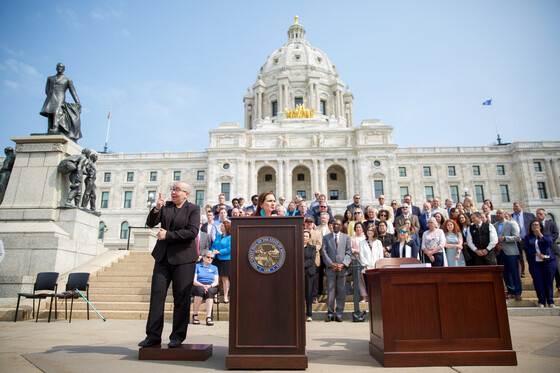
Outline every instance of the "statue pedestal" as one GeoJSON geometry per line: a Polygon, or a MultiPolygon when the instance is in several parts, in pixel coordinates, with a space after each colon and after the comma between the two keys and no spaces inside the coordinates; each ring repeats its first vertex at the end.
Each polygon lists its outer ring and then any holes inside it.
{"type": "Polygon", "coordinates": [[[157,239],[157,235],[158,229],[141,229],[135,228],[137,229],[131,230],[131,234],[133,234],[134,242],[132,250],[136,252],[151,252],[155,246],[157,239]]]}
{"type": "Polygon", "coordinates": [[[63,207],[69,188],[68,176],[59,174],[57,168],[60,161],[71,155],[81,153],[82,148],[72,141],[62,135],[39,135],[35,136],[12,138],[15,143],[16,158],[4,200],[0,208],[0,236],[3,241],[6,253],[4,260],[0,265],[0,297],[15,297],[20,291],[31,291],[35,276],[38,272],[53,271],[63,274],[92,259],[106,250],[97,238],[99,226],[99,217],[81,209],[63,207]]]}

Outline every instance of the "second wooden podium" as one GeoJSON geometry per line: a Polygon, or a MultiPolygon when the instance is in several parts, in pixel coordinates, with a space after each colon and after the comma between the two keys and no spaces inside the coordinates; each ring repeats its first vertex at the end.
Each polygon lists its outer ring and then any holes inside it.
{"type": "Polygon", "coordinates": [[[229,351],[226,357],[226,368],[231,369],[307,369],[308,360],[305,349],[304,261],[302,231],[302,217],[244,217],[232,219],[231,279],[231,293],[229,341],[229,351]]]}

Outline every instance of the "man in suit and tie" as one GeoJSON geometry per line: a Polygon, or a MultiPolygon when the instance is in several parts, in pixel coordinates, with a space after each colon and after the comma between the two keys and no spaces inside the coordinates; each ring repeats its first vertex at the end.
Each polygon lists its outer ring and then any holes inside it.
{"type": "Polygon", "coordinates": [[[168,347],[179,347],[186,337],[187,327],[190,316],[190,295],[194,277],[196,261],[198,257],[196,243],[200,222],[200,207],[187,201],[191,191],[191,186],[185,182],[176,182],[171,191],[172,201],[163,200],[160,193],[155,207],[150,211],[145,225],[152,227],[161,224],[157,235],[158,239],[152,254],[155,260],[151,288],[150,306],[146,328],[146,338],[138,344],[141,348],[160,344],[164,321],[164,307],[169,284],[172,283],[174,301],[173,324],[168,347]]]}
{"type": "Polygon", "coordinates": [[[514,212],[511,217],[516,221],[520,229],[520,237],[521,241],[517,243],[519,250],[519,257],[521,277],[525,277],[525,266],[523,257],[524,253],[524,249],[523,245],[524,239],[527,234],[531,232],[530,226],[532,222],[536,220],[535,214],[524,212],[523,207],[520,202],[514,202],[513,207],[514,212]]]}
{"type": "Polygon", "coordinates": [[[416,232],[420,232],[420,225],[419,220],[417,215],[410,213],[410,211],[408,203],[403,203],[403,205],[398,209],[402,209],[402,213],[401,214],[396,216],[394,225],[396,230],[402,226],[404,225],[405,220],[409,219],[416,232]]]}
{"type": "Polygon", "coordinates": [[[333,222],[333,232],[323,237],[322,250],[323,248],[323,259],[326,268],[327,282],[328,306],[327,322],[332,321],[342,322],[342,316],[344,309],[346,293],[345,288],[347,269],[351,262],[351,242],[349,236],[341,232],[342,222],[338,219],[333,222]],[[336,301],[336,311],[335,308],[335,299],[336,301]]]}
{"type": "MultiPolygon", "coordinates": [[[[559,234],[559,230],[557,225],[555,221],[551,220],[546,220],[547,213],[544,209],[540,208],[536,210],[536,217],[538,221],[542,223],[544,228],[543,233],[549,233],[551,236],[553,241],[552,245],[552,249],[556,255],[557,262],[560,264],[560,249],[556,241],[558,240],[559,234]]],[[[560,292],[560,273],[558,267],[555,275],[556,287],[560,292]]]]}
{"type": "MultiPolygon", "coordinates": [[[[415,206],[412,205],[412,197],[408,194],[404,196],[403,201],[403,205],[406,203],[410,208],[409,213],[411,213],[417,216],[417,217],[421,215],[421,212],[419,207],[415,206]]],[[[403,214],[402,207],[402,206],[397,209],[395,216],[395,220],[396,222],[396,217],[403,214]]]]}
{"type": "Polygon", "coordinates": [[[450,198],[446,198],[445,201],[445,209],[449,217],[450,215],[451,217],[451,208],[453,208],[453,200],[450,198]]]}
{"type": "Polygon", "coordinates": [[[521,300],[522,286],[519,274],[518,262],[517,258],[519,254],[517,244],[520,240],[519,233],[519,228],[516,222],[505,220],[505,211],[499,208],[496,212],[497,222],[493,224],[498,236],[498,243],[495,247],[498,253],[497,258],[497,263],[504,266],[503,275],[507,290],[507,298],[521,300]]]}

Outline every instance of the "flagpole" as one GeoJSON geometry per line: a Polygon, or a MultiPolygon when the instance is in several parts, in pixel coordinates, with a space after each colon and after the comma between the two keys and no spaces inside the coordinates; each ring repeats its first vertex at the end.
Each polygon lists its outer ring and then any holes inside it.
{"type": "Polygon", "coordinates": [[[499,134],[498,126],[495,111],[492,97],[491,99],[490,99],[492,103],[490,106],[492,107],[493,119],[494,119],[497,136],[498,145],[502,145],[501,138],[499,134]]]}
{"type": "Polygon", "coordinates": [[[108,115],[108,123],[107,127],[106,138],[103,153],[107,153],[108,147],[108,141],[110,125],[112,109],[112,105],[110,108],[110,111],[108,115]]]}

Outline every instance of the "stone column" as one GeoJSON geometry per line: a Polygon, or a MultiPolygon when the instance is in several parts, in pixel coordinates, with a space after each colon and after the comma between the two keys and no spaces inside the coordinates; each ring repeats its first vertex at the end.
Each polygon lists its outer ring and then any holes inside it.
{"type": "Polygon", "coordinates": [[[546,159],[545,162],[546,171],[547,175],[547,179],[549,180],[549,190],[550,198],[556,198],[558,197],[556,184],[557,184],[554,174],[553,169],[554,165],[553,167],[552,159],[546,159]]]}
{"type": "Polygon", "coordinates": [[[318,170],[318,163],[317,159],[313,159],[313,166],[312,185],[313,190],[312,193],[313,193],[319,189],[319,178],[320,176],[318,170]]]}
{"type": "Polygon", "coordinates": [[[560,184],[558,181],[558,176],[556,164],[556,159],[550,159],[550,164],[552,175],[555,181],[556,195],[558,198],[560,195],[560,184]]]}
{"type": "Polygon", "coordinates": [[[351,201],[353,197],[356,193],[355,186],[355,178],[354,165],[355,163],[353,158],[349,158],[348,161],[348,171],[347,184],[347,199],[351,201]]]}
{"type": "Polygon", "coordinates": [[[249,176],[249,192],[248,197],[256,193],[257,186],[256,181],[257,178],[255,166],[255,160],[250,160],[249,163],[250,164],[249,169],[250,167],[249,176]]]}
{"type": "Polygon", "coordinates": [[[325,165],[325,160],[320,158],[319,163],[319,188],[321,192],[322,193],[326,195],[327,195],[328,191],[326,190],[327,186],[326,184],[325,165]]]}
{"type": "Polygon", "coordinates": [[[295,196],[293,196],[292,187],[292,182],[290,166],[290,161],[291,160],[287,159],[284,162],[284,180],[285,184],[284,187],[285,193],[290,195],[285,195],[286,199],[291,199],[295,196]]]}
{"type": "Polygon", "coordinates": [[[280,158],[278,161],[277,171],[278,169],[277,178],[277,195],[278,197],[283,196],[285,197],[285,193],[284,186],[285,188],[284,181],[284,170],[283,165],[284,161],[280,158]]]}

